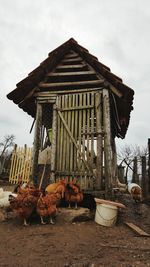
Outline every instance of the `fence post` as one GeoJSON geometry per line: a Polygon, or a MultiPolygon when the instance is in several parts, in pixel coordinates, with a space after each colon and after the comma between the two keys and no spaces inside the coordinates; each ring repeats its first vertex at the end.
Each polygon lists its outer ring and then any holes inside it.
{"type": "Polygon", "coordinates": [[[132,182],[135,183],[139,184],[138,168],[137,167],[137,157],[135,157],[133,161],[133,169],[132,182]]]}
{"type": "Polygon", "coordinates": [[[144,156],[142,156],[142,179],[141,184],[144,198],[148,197],[147,196],[148,183],[146,182],[148,182],[146,170],[146,157],[144,156]]]}
{"type": "Polygon", "coordinates": [[[148,140],[148,192],[150,195],[150,137],[148,140]]]}

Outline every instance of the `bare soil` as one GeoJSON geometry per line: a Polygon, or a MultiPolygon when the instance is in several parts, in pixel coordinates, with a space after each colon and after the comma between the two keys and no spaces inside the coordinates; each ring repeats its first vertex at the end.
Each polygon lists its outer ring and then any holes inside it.
{"type": "Polygon", "coordinates": [[[32,220],[30,226],[24,227],[21,222],[14,218],[0,223],[0,267],[62,267],[97,267],[110,266],[119,267],[124,266],[129,267],[133,266],[138,267],[150,266],[150,237],[146,237],[140,236],[134,232],[124,224],[125,221],[134,223],[150,234],[150,208],[149,203],[136,205],[129,195],[119,195],[118,200],[127,206],[126,210],[119,211],[118,218],[116,225],[112,227],[101,226],[94,221],[94,215],[92,220],[84,221],[68,222],[62,219],[59,212],[58,212],[55,225],[40,225],[39,220],[37,219],[32,220]]]}

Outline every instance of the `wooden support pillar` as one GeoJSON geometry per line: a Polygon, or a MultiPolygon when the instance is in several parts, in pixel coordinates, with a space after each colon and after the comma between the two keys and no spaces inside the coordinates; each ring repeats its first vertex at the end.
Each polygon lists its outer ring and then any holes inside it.
{"type": "Polygon", "coordinates": [[[41,143],[40,137],[42,122],[42,105],[38,103],[37,103],[36,120],[34,133],[34,137],[33,152],[33,157],[32,172],[32,176],[31,178],[35,186],[39,185],[38,184],[38,161],[39,151],[41,143]]]}
{"type": "Polygon", "coordinates": [[[109,92],[107,89],[103,89],[103,118],[104,136],[104,161],[105,179],[105,187],[106,197],[108,197],[113,194],[112,185],[112,157],[111,138],[111,134],[110,115],[110,107],[109,92]]]}
{"type": "Polygon", "coordinates": [[[150,196],[150,137],[148,140],[148,192],[150,196]]]}
{"type": "Polygon", "coordinates": [[[96,189],[102,189],[102,184],[103,166],[103,140],[102,123],[102,92],[101,94],[100,92],[96,94],[96,122],[97,140],[97,156],[96,167],[97,171],[96,176],[96,189]]]}
{"type": "Polygon", "coordinates": [[[146,198],[148,194],[148,182],[146,170],[146,157],[144,156],[142,156],[142,179],[141,183],[143,195],[144,198],[146,198]]]}
{"type": "Polygon", "coordinates": [[[133,169],[132,182],[135,183],[139,184],[138,170],[137,163],[137,157],[135,157],[133,163],[133,169]]]}
{"type": "Polygon", "coordinates": [[[113,138],[111,139],[112,155],[112,183],[113,187],[116,187],[118,182],[119,177],[118,176],[117,158],[117,154],[116,147],[115,139],[113,138]]]}
{"type": "Polygon", "coordinates": [[[52,143],[51,158],[51,174],[50,178],[51,182],[55,182],[55,174],[56,158],[56,143],[57,127],[57,112],[56,108],[57,106],[57,102],[56,100],[56,104],[53,105],[53,114],[52,129],[52,143]]]}

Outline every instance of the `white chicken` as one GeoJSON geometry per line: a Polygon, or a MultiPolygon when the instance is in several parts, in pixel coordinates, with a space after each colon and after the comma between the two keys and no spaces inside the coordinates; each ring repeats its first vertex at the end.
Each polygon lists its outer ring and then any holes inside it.
{"type": "Polygon", "coordinates": [[[3,188],[0,188],[0,208],[9,208],[10,207],[9,196],[10,194],[16,197],[18,195],[14,193],[13,193],[10,191],[4,191],[3,188]]]}

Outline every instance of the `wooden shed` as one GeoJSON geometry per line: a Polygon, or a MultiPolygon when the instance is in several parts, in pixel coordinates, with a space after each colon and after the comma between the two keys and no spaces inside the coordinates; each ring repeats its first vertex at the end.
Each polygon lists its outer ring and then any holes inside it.
{"type": "Polygon", "coordinates": [[[104,190],[106,194],[111,193],[114,186],[116,186],[117,176],[117,160],[115,142],[115,137],[125,138],[129,123],[133,100],[134,91],[123,83],[122,79],[113,74],[108,67],[103,64],[85,48],[81,46],[72,38],[51,52],[45,60],[23,80],[17,84],[17,88],[6,96],[35,119],[34,136],[34,147],[32,177],[37,184],[38,170],[38,163],[39,153],[49,146],[51,150],[50,164],[50,178],[52,181],[64,178],[73,179],[74,177],[78,179],[83,190],[90,191],[96,190],[99,191],[104,190]]]}

